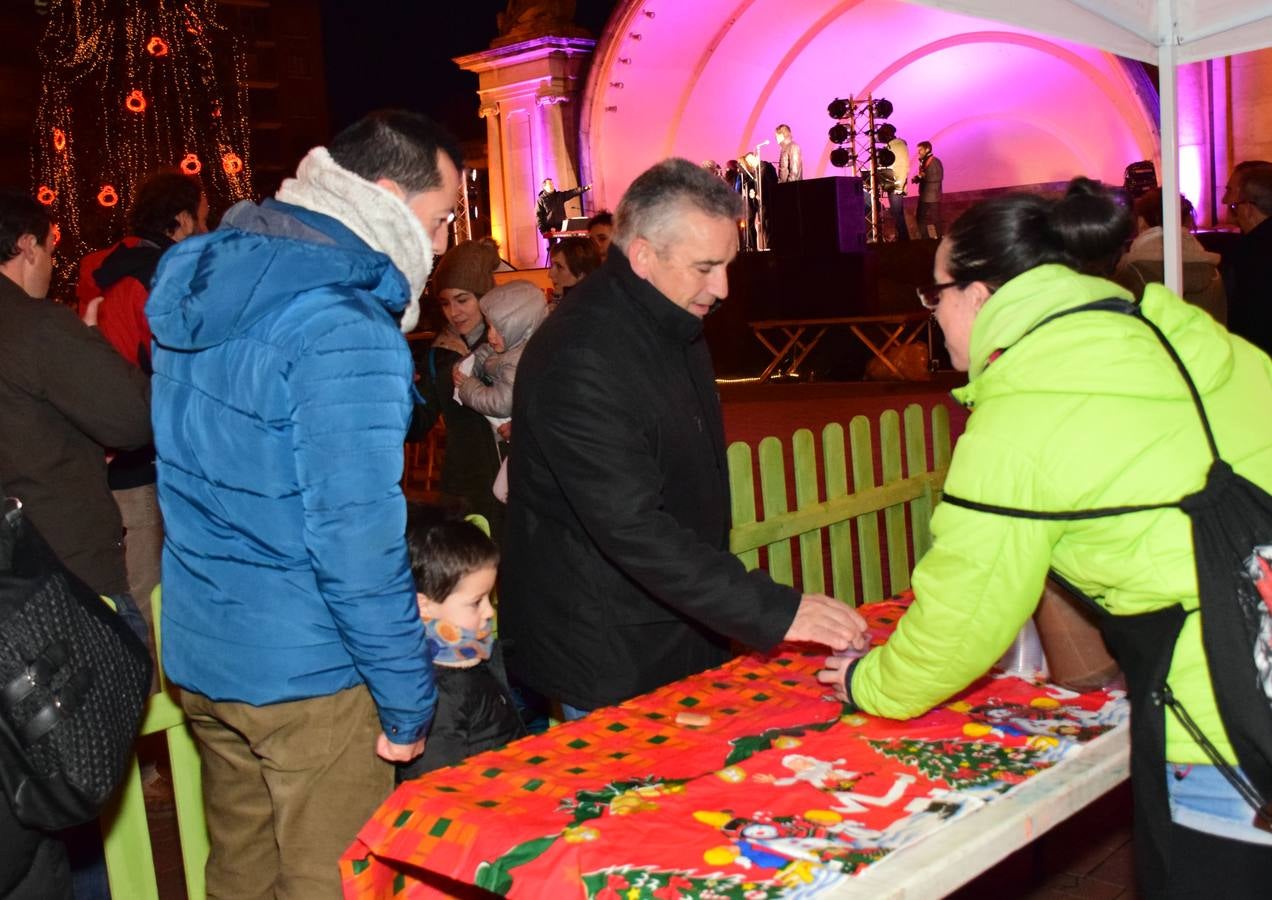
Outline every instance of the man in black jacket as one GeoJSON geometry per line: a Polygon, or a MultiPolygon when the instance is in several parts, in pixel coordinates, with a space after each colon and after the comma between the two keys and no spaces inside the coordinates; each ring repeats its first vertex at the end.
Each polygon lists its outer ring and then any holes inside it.
{"type": "Polygon", "coordinates": [[[817,641],[839,649],[864,643],[864,620],[849,607],[825,595],[806,595],[772,582],[763,571],[748,572],[728,550],[729,498],[722,416],[701,319],[727,291],[726,267],[737,251],[738,197],[720,180],[684,159],[659,163],[636,179],[618,207],[615,238],[605,265],[572,292],[530,341],[519,365],[514,399],[515,445],[511,454],[509,518],[506,534],[500,615],[501,636],[508,640],[509,666],[523,682],[563,704],[567,717],[613,704],[728,660],[731,640],[765,650],[785,639],[817,641]]]}
{"type": "Polygon", "coordinates": [[[536,202],[536,220],[539,231],[546,238],[549,233],[560,229],[566,217],[565,203],[591,189],[589,185],[563,191],[556,191],[552,178],[545,178],[536,202]]]}
{"type": "Polygon", "coordinates": [[[1234,173],[1235,190],[1229,206],[1244,235],[1225,260],[1224,280],[1228,290],[1228,328],[1272,355],[1272,164],[1254,164],[1239,174],[1234,173]]]}

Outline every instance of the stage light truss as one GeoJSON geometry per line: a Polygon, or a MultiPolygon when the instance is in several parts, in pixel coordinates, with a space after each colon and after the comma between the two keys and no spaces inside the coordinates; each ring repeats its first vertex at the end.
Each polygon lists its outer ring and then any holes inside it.
{"type": "Polygon", "coordinates": [[[854,175],[861,178],[868,197],[866,205],[867,240],[872,243],[880,240],[879,216],[881,207],[880,194],[893,188],[894,176],[891,167],[896,158],[886,144],[896,136],[895,126],[883,121],[893,113],[893,104],[887,100],[868,94],[864,97],[835,98],[827,107],[828,114],[837,123],[830,128],[828,135],[831,143],[838,145],[830,152],[830,163],[839,168],[851,168],[854,175]]]}

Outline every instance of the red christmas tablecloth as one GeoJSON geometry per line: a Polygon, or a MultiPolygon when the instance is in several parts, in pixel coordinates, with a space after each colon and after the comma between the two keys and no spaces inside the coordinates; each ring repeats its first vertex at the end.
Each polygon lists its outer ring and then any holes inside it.
{"type": "MultiPolygon", "coordinates": [[[[830,699],[814,676],[825,653],[784,646],[777,655],[747,655],[714,669],[401,786],[365,825],[341,861],[346,898],[445,896],[447,882],[440,875],[516,898],[627,900],[811,897],[947,823],[992,802],[1035,773],[1054,765],[1126,719],[1129,707],[1118,690],[1078,694],[1053,686],[1000,675],[986,677],[946,704],[917,719],[901,722],[867,716],[830,699]],[[695,728],[675,723],[678,712],[709,715],[710,724],[695,728]]],[[[886,640],[911,599],[904,597],[862,607],[878,643],[886,640]]]]}

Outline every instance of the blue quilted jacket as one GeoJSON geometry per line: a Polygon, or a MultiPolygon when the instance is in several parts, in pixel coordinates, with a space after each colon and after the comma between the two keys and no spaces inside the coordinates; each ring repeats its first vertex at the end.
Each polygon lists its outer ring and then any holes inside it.
{"type": "Polygon", "coordinates": [[[408,282],[392,263],[331,217],[271,200],[235,205],[216,232],[182,241],[163,257],[145,310],[154,336],[152,399],[160,502],[165,522],[162,625],[164,667],[171,681],[213,699],[261,705],[322,696],[366,682],[376,702],[386,734],[397,743],[410,743],[426,731],[436,699],[405,546],[405,506],[400,487],[403,440],[412,410],[412,360],[393,316],[408,301],[408,282]]]}

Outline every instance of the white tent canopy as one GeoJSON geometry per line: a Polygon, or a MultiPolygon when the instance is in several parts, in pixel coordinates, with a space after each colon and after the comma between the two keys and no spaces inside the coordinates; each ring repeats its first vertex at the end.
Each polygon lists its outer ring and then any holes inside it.
{"type": "MultiPolygon", "coordinates": [[[[1079,42],[1127,57],[1158,65],[1161,112],[1161,147],[1164,221],[1179,221],[1179,190],[1176,65],[1247,52],[1272,45],[1272,4],[1267,0],[1044,0],[1035,3],[1018,0],[909,0],[916,3],[1008,23],[1079,42]]],[[[1178,292],[1182,281],[1180,237],[1177,229],[1166,229],[1165,260],[1168,285],[1178,292]]]]}

